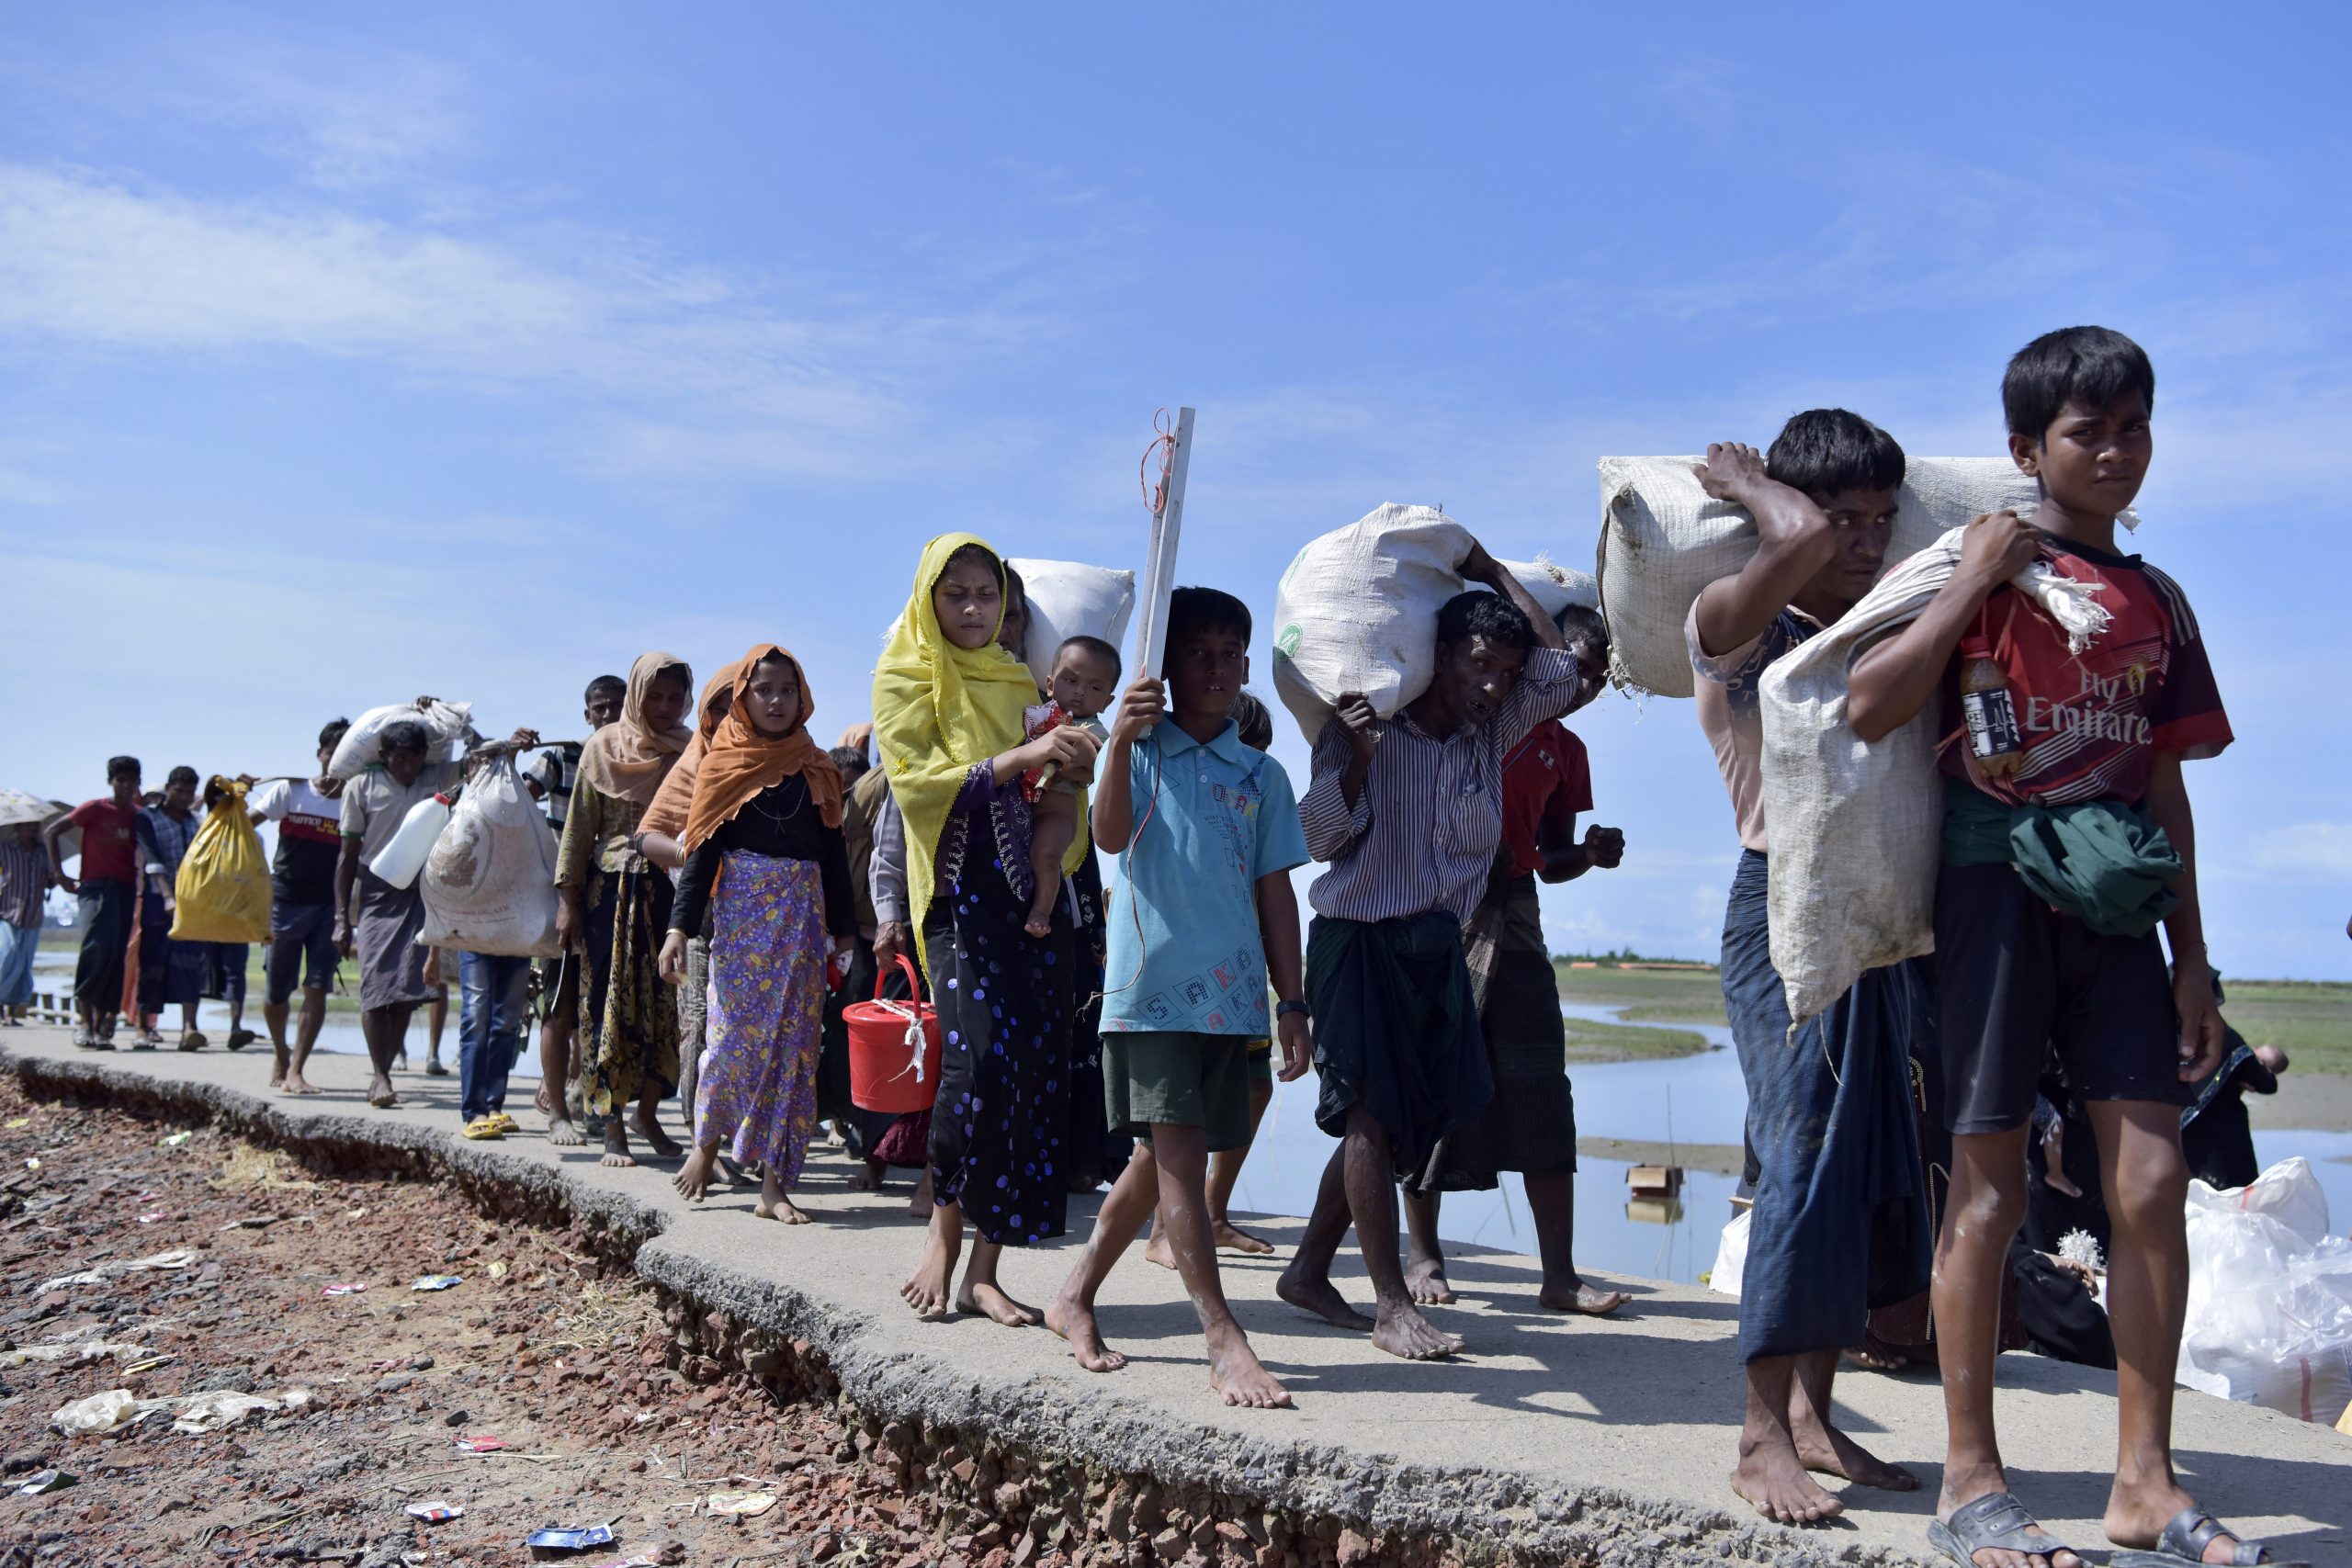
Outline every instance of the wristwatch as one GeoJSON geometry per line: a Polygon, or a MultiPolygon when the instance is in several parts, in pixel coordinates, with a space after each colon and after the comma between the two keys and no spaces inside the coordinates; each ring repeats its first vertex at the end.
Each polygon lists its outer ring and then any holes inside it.
{"type": "Polygon", "coordinates": [[[1303,1000],[1290,999],[1278,1001],[1273,1013],[1277,1020],[1288,1016],[1295,1015],[1311,1019],[1311,1010],[1307,1003],[1303,1000]]]}

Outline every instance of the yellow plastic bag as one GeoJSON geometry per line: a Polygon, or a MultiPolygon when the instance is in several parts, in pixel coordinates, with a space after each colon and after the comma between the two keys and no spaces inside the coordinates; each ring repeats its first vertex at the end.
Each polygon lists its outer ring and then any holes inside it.
{"type": "Polygon", "coordinates": [[[176,913],[169,936],[175,941],[250,943],[268,941],[271,897],[269,872],[258,834],[244,806],[246,784],[217,776],[211,781],[219,796],[192,841],[179,869],[175,885],[176,913]]]}

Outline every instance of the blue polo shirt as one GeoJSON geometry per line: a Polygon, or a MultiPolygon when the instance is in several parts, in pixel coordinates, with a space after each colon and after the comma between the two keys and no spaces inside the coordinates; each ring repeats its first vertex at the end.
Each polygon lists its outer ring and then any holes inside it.
{"type": "Polygon", "coordinates": [[[1135,743],[1130,769],[1135,832],[1106,904],[1107,947],[1102,1032],[1191,1032],[1261,1038],[1271,1034],[1265,966],[1254,894],[1259,878],[1303,864],[1309,859],[1296,804],[1285,772],[1272,757],[1243,745],[1233,722],[1207,744],[1196,742],[1169,717],[1135,743]]]}

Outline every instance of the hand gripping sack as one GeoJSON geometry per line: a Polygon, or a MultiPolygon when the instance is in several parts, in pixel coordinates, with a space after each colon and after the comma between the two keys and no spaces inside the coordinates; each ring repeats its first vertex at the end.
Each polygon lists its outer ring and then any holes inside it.
{"type": "MultiPolygon", "coordinates": [[[[1346,527],[1320,536],[1302,548],[1283,574],[1277,593],[1273,663],[1275,690],[1311,744],[1318,739],[1340,694],[1361,691],[1385,719],[1425,692],[1434,673],[1436,617],[1442,606],[1467,587],[1457,570],[1475,540],[1465,526],[1432,508],[1388,503],[1346,527]]],[[[1595,604],[1599,592],[1593,579],[1540,559],[1533,562],[1501,561],[1550,615],[1572,604],[1595,604]]]]}
{"type": "Polygon", "coordinates": [[[175,915],[169,935],[174,941],[240,943],[266,942],[270,935],[271,885],[268,865],[256,830],[243,805],[247,785],[217,776],[210,782],[224,793],[196,832],[175,881],[175,915]]]}
{"type": "Polygon", "coordinates": [[[470,703],[435,702],[421,711],[413,702],[369,709],[352,724],[338,745],[325,771],[330,778],[349,781],[379,761],[381,729],[397,719],[413,719],[424,725],[432,742],[427,761],[455,761],[462,754],[470,728],[470,703]]]}
{"type": "Polygon", "coordinates": [[[1041,690],[1049,685],[1055,655],[1060,645],[1073,636],[1092,636],[1118,649],[1122,644],[1135,604],[1135,573],[1071,562],[1019,558],[1006,561],[1023,577],[1030,617],[1023,655],[1041,690]]]}
{"type": "MultiPolygon", "coordinates": [[[[1792,1029],[1830,1006],[1867,970],[1932,952],[1932,900],[1939,866],[1943,794],[1935,758],[1941,711],[1933,700],[1907,724],[1872,744],[1860,741],[1847,721],[1849,672],[1857,658],[1916,618],[1951,575],[1960,558],[1962,530],[1955,528],[1893,569],[1840,619],[1772,664],[1759,680],[1762,793],[1770,858],[1768,904],[1771,958],[1783,984],[1792,1029]]],[[[2109,621],[2089,589],[2035,562],[2011,581],[2066,628],[2075,652],[2085,649],[2109,621]]]]}
{"type": "MultiPolygon", "coordinates": [[[[1603,457],[1599,464],[1602,510],[1597,566],[1601,607],[1611,634],[1613,679],[1662,696],[1689,697],[1694,689],[1684,629],[1690,607],[1706,585],[1740,570],[1758,547],[1755,522],[1744,509],[1708,497],[1691,470],[1700,457],[1603,457]]],[[[2036,486],[2007,458],[1910,457],[1886,561],[1892,566],[1978,514],[2006,508],[2030,512],[2037,502],[2036,486]]]]}
{"type": "Polygon", "coordinates": [[[503,753],[476,767],[428,855],[419,881],[426,915],[419,943],[499,956],[550,956],[559,951],[555,937],[557,844],[553,831],[524,785],[512,753],[503,753]]]}

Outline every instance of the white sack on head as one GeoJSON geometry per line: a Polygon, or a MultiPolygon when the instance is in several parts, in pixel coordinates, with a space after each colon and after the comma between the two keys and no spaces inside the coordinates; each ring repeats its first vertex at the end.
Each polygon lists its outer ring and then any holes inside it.
{"type": "MultiPolygon", "coordinates": [[[[1754,522],[1744,509],[1708,497],[1691,470],[1702,457],[1603,457],[1599,464],[1602,513],[1597,565],[1601,606],[1611,634],[1613,679],[1662,696],[1689,697],[1694,690],[1684,630],[1690,606],[1707,585],[1741,570],[1759,543],[1754,522]]],[[[1910,457],[1886,562],[1892,566],[1980,513],[2005,509],[2030,512],[2038,502],[2035,484],[2005,458],[1910,457]]]]}
{"type": "MultiPolygon", "coordinates": [[[[1873,743],[1857,738],[1847,719],[1850,670],[1860,655],[1915,619],[1954,572],[1964,529],[1955,528],[1895,567],[1837,622],[1771,664],[1758,682],[1763,739],[1760,772],[1770,861],[1768,903],[1771,957],[1783,983],[1792,1030],[1836,1001],[1865,971],[1933,951],[1932,906],[1940,857],[1943,799],[1936,756],[1941,706],[1935,698],[1908,723],[1873,743]]],[[[2059,575],[2038,560],[2011,581],[2066,628],[2076,652],[2086,647],[2109,620],[2090,586],[2059,575]]]]}
{"type": "Polygon", "coordinates": [[[1009,558],[1006,563],[1022,575],[1030,616],[1023,656],[1041,689],[1049,685],[1055,654],[1063,642],[1075,636],[1091,636],[1125,651],[1122,644],[1135,604],[1134,572],[1065,561],[1009,558]]]}
{"type": "MultiPolygon", "coordinates": [[[[1475,540],[1464,525],[1432,508],[1389,503],[1351,525],[1317,537],[1300,550],[1281,580],[1276,601],[1273,675],[1277,694],[1311,744],[1319,737],[1340,694],[1361,691],[1385,719],[1425,692],[1434,673],[1435,629],[1439,609],[1467,586],[1457,570],[1475,540]]],[[[1569,604],[1596,604],[1599,592],[1591,577],[1540,559],[1534,562],[1501,561],[1547,613],[1555,615],[1569,604]]]]}
{"type": "Polygon", "coordinates": [[[379,761],[381,730],[394,721],[409,718],[422,723],[428,733],[428,761],[452,761],[461,756],[471,732],[469,702],[448,703],[436,700],[422,711],[413,702],[369,709],[348,728],[327,766],[327,777],[349,781],[379,761]]]}
{"type": "Polygon", "coordinates": [[[523,783],[512,752],[476,767],[431,851],[418,880],[425,912],[420,944],[500,956],[543,956],[557,953],[555,867],[558,846],[552,829],[523,783]]]}

